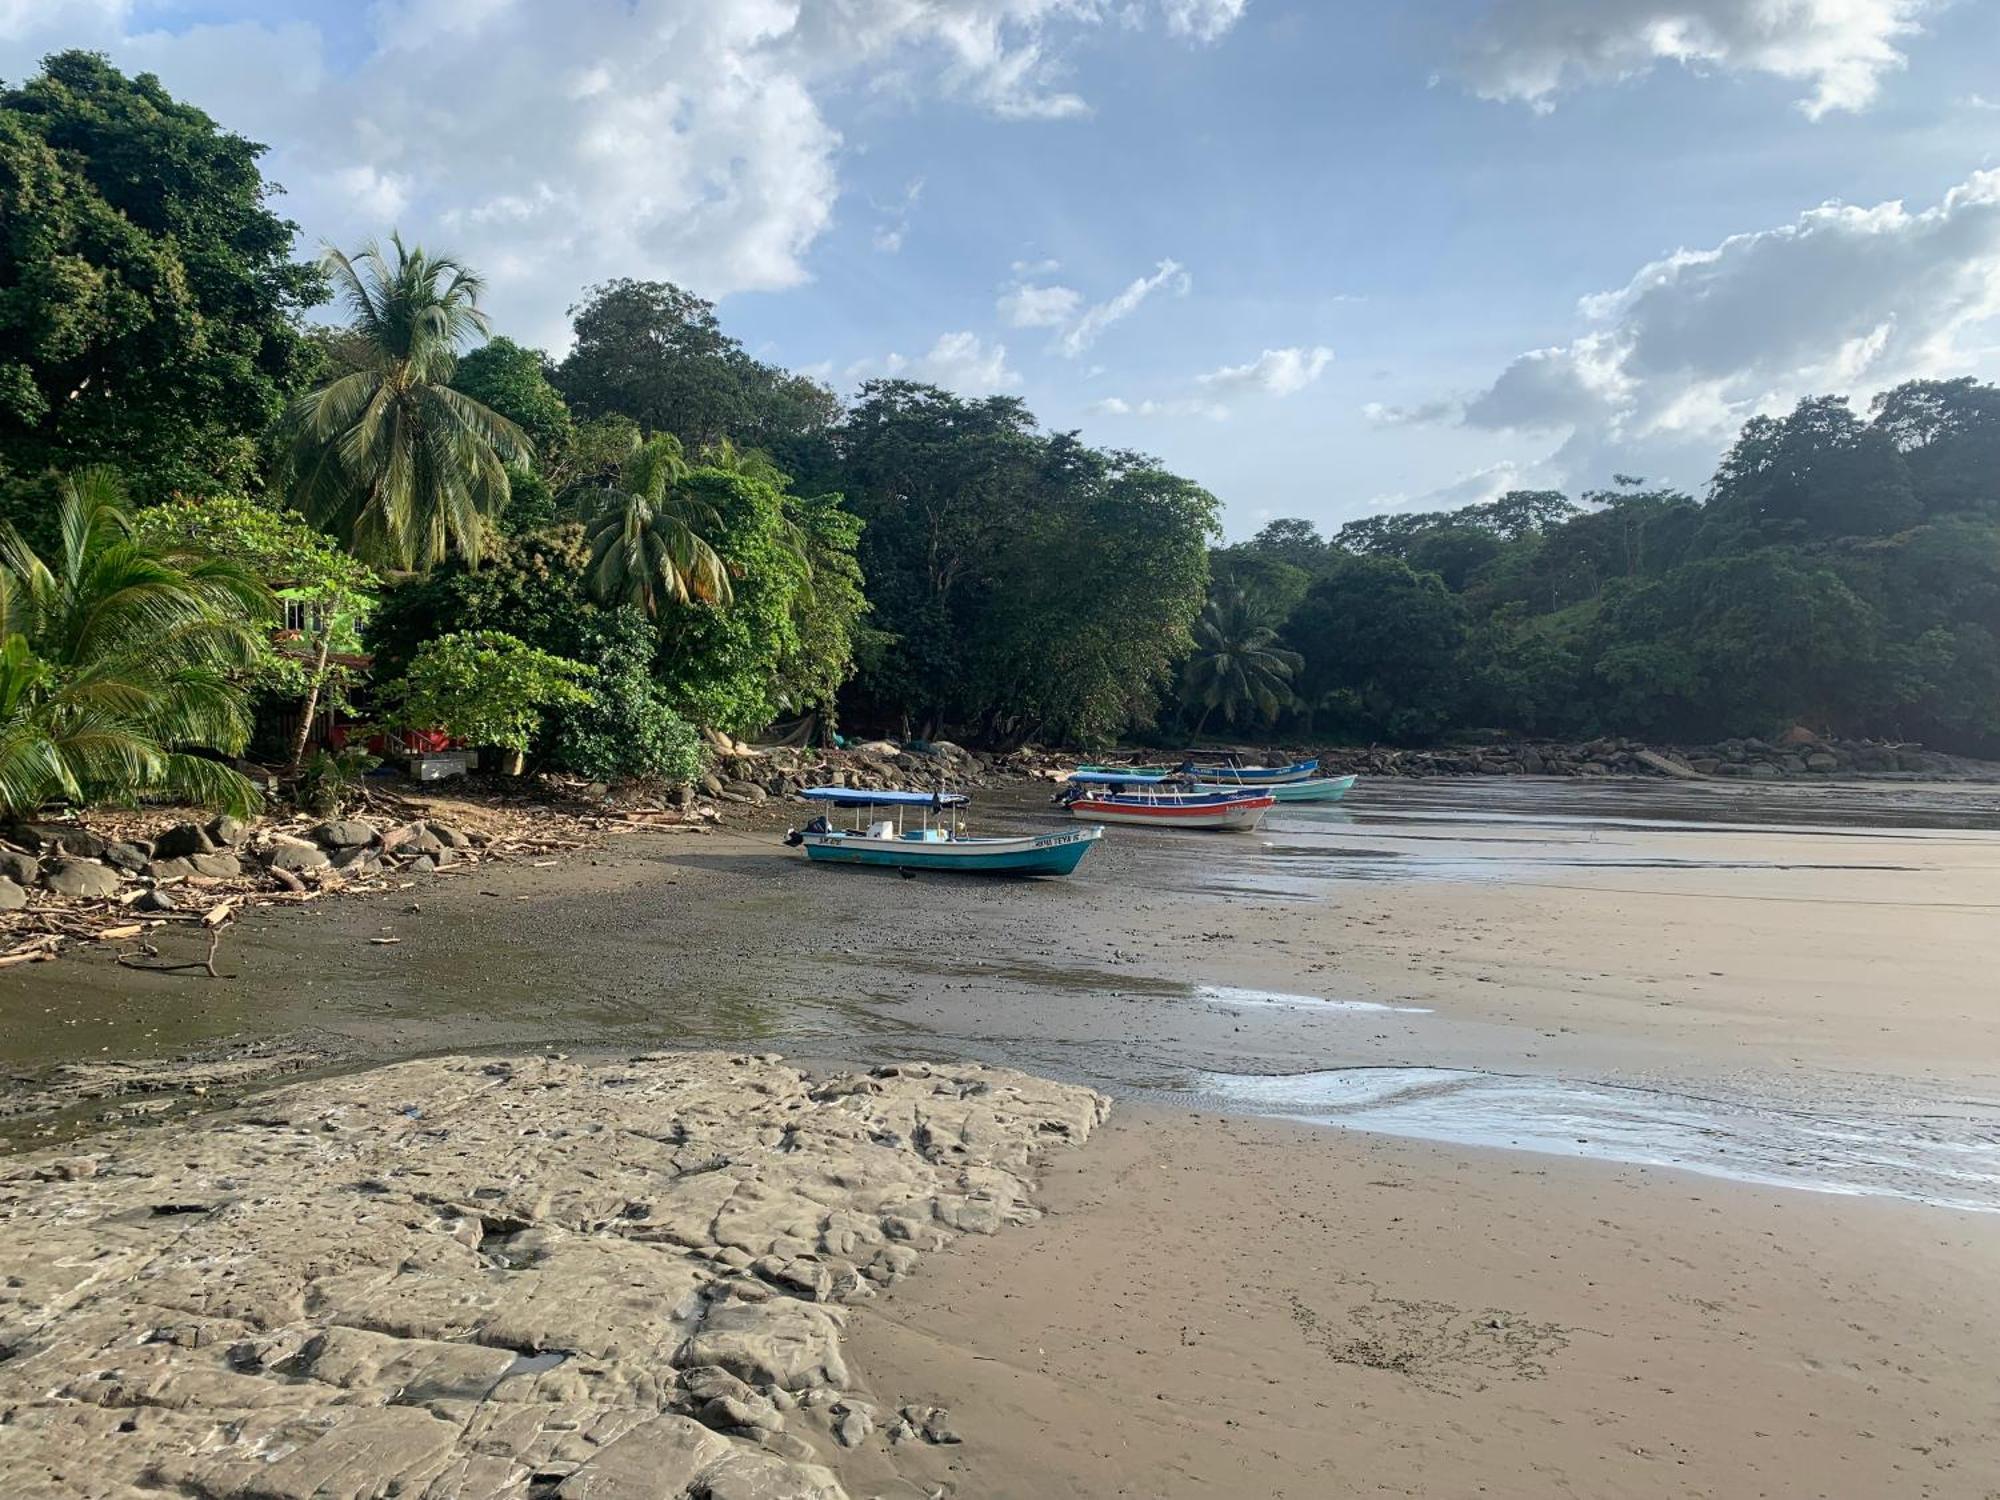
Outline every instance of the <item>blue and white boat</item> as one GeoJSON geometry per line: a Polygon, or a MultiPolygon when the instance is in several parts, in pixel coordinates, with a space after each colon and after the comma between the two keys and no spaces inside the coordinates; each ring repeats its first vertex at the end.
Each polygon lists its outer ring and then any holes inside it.
{"type": "Polygon", "coordinates": [[[1190,759],[1182,765],[1181,772],[1205,783],[1233,786],[1257,786],[1266,787],[1306,781],[1314,776],[1320,763],[1316,758],[1279,767],[1254,767],[1238,765],[1232,761],[1220,763],[1205,763],[1190,759]]]}
{"type": "Polygon", "coordinates": [[[813,862],[884,866],[913,871],[1060,876],[1070,874],[1103,835],[1102,827],[1083,827],[1036,835],[985,837],[966,836],[946,814],[971,800],[961,793],[830,787],[807,788],[800,797],[820,805],[855,810],[862,814],[852,829],[835,829],[823,815],[801,830],[787,832],[786,844],[802,848],[813,862]],[[910,811],[921,809],[920,826],[905,827],[910,811]],[[876,818],[877,811],[890,811],[890,817],[876,818]]]}

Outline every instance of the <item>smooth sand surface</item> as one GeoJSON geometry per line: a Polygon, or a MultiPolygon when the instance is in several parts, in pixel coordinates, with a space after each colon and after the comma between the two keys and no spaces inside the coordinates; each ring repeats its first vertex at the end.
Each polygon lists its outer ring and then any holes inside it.
{"type": "Polygon", "coordinates": [[[967,1439],[963,1452],[918,1451],[901,1466],[989,1497],[1515,1497],[1987,1497],[1999,1492],[2000,1217],[1731,1184],[1668,1171],[1418,1143],[1222,1117],[1130,1111],[1084,1152],[1051,1165],[1045,1222],[986,1243],[961,1245],[858,1319],[848,1352],[873,1389],[905,1399],[949,1399],[967,1439]]]}

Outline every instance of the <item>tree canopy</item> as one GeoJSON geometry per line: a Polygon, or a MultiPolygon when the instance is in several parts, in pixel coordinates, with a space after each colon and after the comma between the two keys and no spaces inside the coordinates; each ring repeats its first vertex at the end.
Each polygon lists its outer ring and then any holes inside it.
{"type": "Polygon", "coordinates": [[[275,190],[258,171],[264,148],[225,130],[200,110],[172,98],[152,75],[128,78],[95,54],[71,51],[51,56],[36,77],[0,92],[0,506],[46,541],[58,503],[48,473],[115,463],[136,499],[254,489],[263,479],[259,442],[315,359],[297,318],[323,294],[318,270],[290,259],[295,227],[269,207],[275,190]]]}

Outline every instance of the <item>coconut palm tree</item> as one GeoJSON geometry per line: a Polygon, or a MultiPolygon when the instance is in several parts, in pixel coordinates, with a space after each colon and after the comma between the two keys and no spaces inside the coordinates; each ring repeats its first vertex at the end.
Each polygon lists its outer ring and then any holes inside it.
{"type": "Polygon", "coordinates": [[[680,442],[670,434],[660,434],[639,446],[622,467],[617,488],[606,491],[585,524],[590,553],[587,576],[592,594],[603,604],[635,603],[656,616],[661,601],[729,603],[731,591],[727,566],[704,535],[720,529],[720,518],[714,507],[692,495],[682,483],[690,473],[680,442]]]}
{"type": "Polygon", "coordinates": [[[83,801],[152,791],[243,812],[259,800],[252,784],[226,764],[197,752],[240,753],[252,728],[245,697],[231,677],[258,659],[272,598],[251,573],[232,562],[149,547],[132,540],[118,481],[108,470],[83,470],[62,486],[58,510],[59,552],[46,563],[10,525],[0,532],[0,814],[23,815],[52,800],[83,801]]]}
{"type": "Polygon", "coordinates": [[[478,274],[450,256],[431,254],[391,236],[392,261],[373,241],[352,257],[330,247],[320,262],[354,319],[333,346],[338,375],[293,407],[291,469],[294,502],[314,521],[341,537],[358,556],[383,569],[429,568],[452,551],[475,562],[484,547],[487,521],[503,509],[509,494],[508,467],[532,457],[532,444],[518,426],[450,385],[461,346],[490,327],[477,302],[484,286],[478,274]]]}
{"type": "Polygon", "coordinates": [[[1268,724],[1293,701],[1292,678],[1304,666],[1301,654],[1279,647],[1277,633],[1239,590],[1230,589],[1208,600],[1194,627],[1195,648],[1183,672],[1188,702],[1202,705],[1202,715],[1193,732],[1199,736],[1212,713],[1220,708],[1227,723],[1235,724],[1239,713],[1252,710],[1268,724]]]}

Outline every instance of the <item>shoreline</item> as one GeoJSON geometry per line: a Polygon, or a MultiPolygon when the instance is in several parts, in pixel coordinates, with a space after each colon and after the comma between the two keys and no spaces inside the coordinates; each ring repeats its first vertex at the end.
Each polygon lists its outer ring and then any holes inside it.
{"type": "MultiPolygon", "coordinates": [[[[0,1041],[10,1073],[184,1051],[245,1035],[324,1042],[308,1061],[348,1088],[394,1058],[465,1050],[571,1052],[580,1066],[687,1046],[692,1067],[749,1047],[829,1070],[921,1058],[1002,1065],[1113,1095],[1111,1123],[1040,1173],[1038,1221],[940,1253],[857,1315],[844,1346],[862,1399],[950,1408],[962,1444],[896,1448],[894,1473],[845,1452],[837,1464],[851,1494],[1031,1496],[1422,1493],[1684,1495],[1984,1494],[2000,1485],[1980,1373],[2000,1332],[2000,1215],[1929,1206],[1951,1171],[1993,1175],[2000,1150],[2000,1009],[1990,1001],[1990,922],[2000,907],[2000,798],[1978,788],[1876,791],[1509,784],[1504,790],[1412,783],[1367,789],[1340,813],[1278,819],[1261,839],[1120,838],[1085,880],[1034,886],[888,880],[806,867],[756,830],[617,840],[558,869],[496,866],[411,891],[246,921],[220,981],[132,975],[93,957],[0,979],[0,1041]],[[1411,1087],[1323,1109],[1338,1125],[1299,1125],[1203,1084],[1217,1076],[1352,1080],[1365,1074],[1411,1087]],[[1883,1193],[1867,1198],[1750,1183],[1628,1158],[1695,1141],[1728,1173],[1762,1151],[1806,1185],[1883,1193]],[[62,1051],[33,1067],[22,1023],[54,1012],[62,1051]],[[1532,1140],[1542,1121],[1581,1110],[1587,1143],[1532,1140]],[[1559,1092],[1493,1098],[1493,1079],[1559,1092]]],[[[57,1135],[99,1131],[92,1109],[217,1107],[270,1084],[250,1076],[192,1098],[167,1068],[159,1092],[75,1107],[57,1135]]],[[[1031,790],[991,801],[999,822],[1039,828],[1057,816],[1031,790]]],[[[113,1143],[181,1138],[121,1129],[113,1143]]]]}

